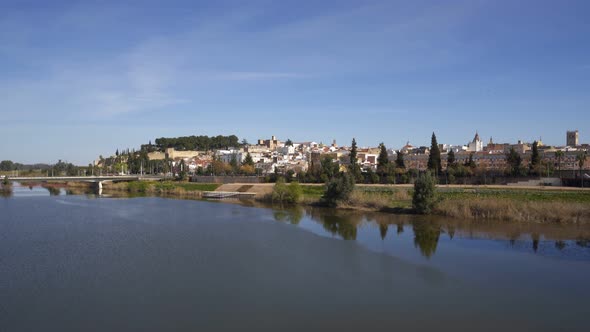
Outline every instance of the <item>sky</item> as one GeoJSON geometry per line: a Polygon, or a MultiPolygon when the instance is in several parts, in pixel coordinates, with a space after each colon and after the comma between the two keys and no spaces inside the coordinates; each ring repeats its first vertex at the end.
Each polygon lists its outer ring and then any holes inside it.
{"type": "Polygon", "coordinates": [[[590,143],[590,1],[514,1],[510,0],[418,1],[218,1],[25,1],[0,0],[0,159],[26,163],[67,161],[85,166],[100,155],[112,155],[116,149],[135,148],[158,137],[234,134],[251,142],[274,135],[283,140],[324,142],[348,145],[354,136],[360,146],[377,146],[381,141],[391,148],[400,148],[408,141],[414,145],[429,145],[432,132],[436,133],[439,143],[467,144],[477,131],[484,141],[508,142],[541,140],[548,145],[565,145],[566,130],[579,129],[581,142],[590,143]]]}

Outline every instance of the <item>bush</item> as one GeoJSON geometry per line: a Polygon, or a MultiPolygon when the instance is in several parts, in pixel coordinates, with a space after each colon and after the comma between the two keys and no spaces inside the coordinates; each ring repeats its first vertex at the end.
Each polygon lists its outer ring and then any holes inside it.
{"type": "Polygon", "coordinates": [[[303,189],[299,184],[297,181],[292,181],[288,186],[288,190],[290,195],[290,199],[292,203],[297,203],[301,201],[303,194],[303,189]]]}
{"type": "Polygon", "coordinates": [[[285,178],[279,177],[273,188],[273,191],[271,196],[273,202],[292,203],[296,203],[300,201],[302,197],[303,193],[303,189],[298,182],[291,182],[288,186],[285,182],[285,178]]]}
{"type": "Polygon", "coordinates": [[[412,202],[412,206],[417,213],[426,214],[430,214],[435,206],[436,204],[436,196],[435,179],[430,172],[426,172],[426,173],[419,176],[414,185],[414,190],[412,202]]]}
{"type": "Polygon", "coordinates": [[[322,201],[329,206],[336,206],[340,202],[348,201],[352,192],[354,188],[354,180],[352,176],[347,173],[340,173],[339,176],[333,178],[327,182],[325,191],[322,197],[322,201]]]}
{"type": "Polygon", "coordinates": [[[131,181],[133,182],[129,182],[127,187],[129,192],[136,192],[145,193],[147,190],[149,186],[150,185],[146,182],[138,181],[131,181]]]}

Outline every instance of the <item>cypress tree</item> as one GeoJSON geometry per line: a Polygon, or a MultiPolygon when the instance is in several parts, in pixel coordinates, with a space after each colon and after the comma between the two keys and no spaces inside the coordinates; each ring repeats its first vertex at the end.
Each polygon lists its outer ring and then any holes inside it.
{"type": "Polygon", "coordinates": [[[356,140],[353,138],[351,146],[350,157],[350,165],[349,169],[351,173],[355,180],[356,181],[362,181],[362,174],[360,166],[358,165],[357,156],[357,147],[356,140]]]}
{"type": "Polygon", "coordinates": [[[455,158],[455,154],[453,150],[450,150],[447,156],[447,168],[450,167],[452,167],[455,163],[456,159],[455,158]]]}
{"type": "Polygon", "coordinates": [[[431,146],[430,153],[428,161],[428,169],[434,171],[437,175],[441,170],[442,169],[440,151],[435,134],[434,132],[433,132],[431,140],[431,146]]]}
{"type": "Polygon", "coordinates": [[[357,146],[355,138],[353,138],[352,141],[350,155],[350,163],[352,167],[356,166],[357,162],[357,146]]]}
{"type": "Polygon", "coordinates": [[[400,149],[397,153],[397,156],[395,161],[396,165],[397,168],[401,168],[405,169],[405,163],[403,153],[400,149]]]}
{"type": "Polygon", "coordinates": [[[385,147],[384,143],[380,143],[379,147],[380,149],[380,153],[379,153],[377,161],[378,165],[378,169],[384,170],[387,166],[389,163],[386,146],[385,147]]]}
{"type": "Polygon", "coordinates": [[[242,164],[245,165],[254,166],[254,162],[249,152],[246,155],[242,164]]]}
{"type": "Polygon", "coordinates": [[[536,141],[534,141],[532,148],[531,165],[532,167],[536,166],[540,164],[540,157],[538,149],[538,142],[536,141]]]}
{"type": "Polygon", "coordinates": [[[520,155],[517,153],[513,147],[512,146],[507,156],[507,161],[510,166],[510,173],[513,175],[517,175],[520,173],[521,159],[520,155]]]}

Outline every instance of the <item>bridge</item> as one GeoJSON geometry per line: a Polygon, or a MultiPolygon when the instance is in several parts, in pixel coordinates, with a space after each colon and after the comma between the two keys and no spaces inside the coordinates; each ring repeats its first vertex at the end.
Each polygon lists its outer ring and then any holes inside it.
{"type": "Polygon", "coordinates": [[[112,182],[132,181],[143,180],[152,181],[164,179],[167,177],[161,176],[130,175],[124,175],[120,176],[116,176],[66,176],[44,177],[6,177],[7,181],[18,182],[41,182],[62,181],[85,182],[99,182],[99,183],[107,181],[112,182]]]}

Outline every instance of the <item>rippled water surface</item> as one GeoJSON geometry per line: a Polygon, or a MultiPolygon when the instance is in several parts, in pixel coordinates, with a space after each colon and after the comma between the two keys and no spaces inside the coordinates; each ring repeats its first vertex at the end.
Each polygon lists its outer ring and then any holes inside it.
{"type": "Polygon", "coordinates": [[[15,186],[10,195],[0,199],[0,331],[208,331],[212,330],[323,331],[433,330],[497,330],[585,331],[589,325],[590,269],[589,228],[573,226],[504,224],[474,224],[457,220],[296,207],[284,209],[221,203],[160,198],[114,198],[66,194],[65,190],[15,186]]]}

